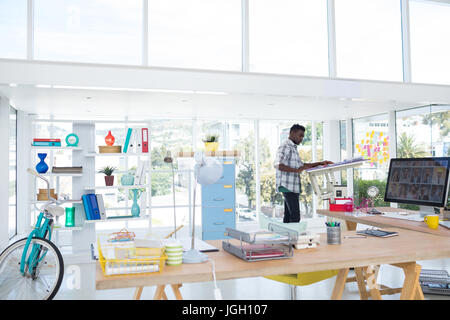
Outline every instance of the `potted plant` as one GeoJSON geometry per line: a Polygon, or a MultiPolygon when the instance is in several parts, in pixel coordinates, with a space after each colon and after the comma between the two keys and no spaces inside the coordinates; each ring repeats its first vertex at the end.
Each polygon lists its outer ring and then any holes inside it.
{"type": "Polygon", "coordinates": [[[111,174],[117,169],[114,167],[108,166],[104,166],[100,171],[97,172],[102,173],[106,174],[105,175],[105,182],[106,186],[112,186],[114,182],[114,176],[111,174]]]}
{"type": "Polygon", "coordinates": [[[205,144],[205,150],[208,151],[217,151],[219,146],[219,141],[218,143],[219,135],[206,135],[206,138],[202,140],[205,144]]]}

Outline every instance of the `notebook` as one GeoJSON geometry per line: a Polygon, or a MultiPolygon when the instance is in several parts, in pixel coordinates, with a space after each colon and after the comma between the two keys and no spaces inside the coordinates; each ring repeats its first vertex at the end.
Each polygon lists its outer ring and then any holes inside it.
{"type": "Polygon", "coordinates": [[[439,225],[443,226],[449,229],[450,229],[450,221],[439,221],[439,225]]]}
{"type": "Polygon", "coordinates": [[[379,237],[383,237],[381,238],[396,236],[398,235],[398,232],[394,232],[386,231],[378,229],[365,229],[367,230],[362,230],[355,232],[360,235],[365,235],[379,237]]]}

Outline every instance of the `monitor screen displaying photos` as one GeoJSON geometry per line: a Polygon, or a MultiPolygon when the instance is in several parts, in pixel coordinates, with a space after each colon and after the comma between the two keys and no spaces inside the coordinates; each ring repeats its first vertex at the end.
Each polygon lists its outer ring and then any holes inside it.
{"type": "Polygon", "coordinates": [[[432,158],[391,159],[385,195],[385,201],[430,206],[442,207],[446,205],[448,194],[448,185],[450,162],[450,157],[435,157],[432,158]]]}

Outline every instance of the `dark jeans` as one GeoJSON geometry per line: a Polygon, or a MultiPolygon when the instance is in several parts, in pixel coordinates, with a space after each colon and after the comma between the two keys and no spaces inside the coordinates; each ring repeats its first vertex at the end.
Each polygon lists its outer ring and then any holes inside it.
{"type": "Polygon", "coordinates": [[[299,193],[288,192],[284,192],[286,193],[283,193],[284,201],[284,215],[283,222],[286,223],[295,222],[299,222],[300,220],[299,196],[299,193]]]}

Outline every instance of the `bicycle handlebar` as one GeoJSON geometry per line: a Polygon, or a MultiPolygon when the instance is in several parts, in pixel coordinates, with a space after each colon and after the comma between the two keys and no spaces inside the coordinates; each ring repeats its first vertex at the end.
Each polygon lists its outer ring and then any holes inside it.
{"type": "Polygon", "coordinates": [[[53,201],[50,202],[57,202],[57,199],[56,199],[51,196],[50,189],[50,184],[48,180],[42,176],[40,175],[34,170],[30,168],[27,168],[27,172],[45,181],[47,185],[47,190],[48,198],[53,201]]]}

